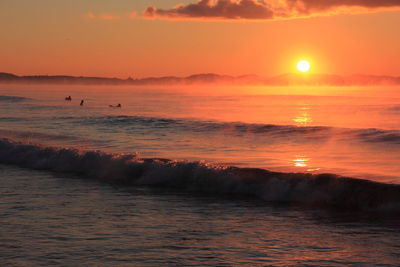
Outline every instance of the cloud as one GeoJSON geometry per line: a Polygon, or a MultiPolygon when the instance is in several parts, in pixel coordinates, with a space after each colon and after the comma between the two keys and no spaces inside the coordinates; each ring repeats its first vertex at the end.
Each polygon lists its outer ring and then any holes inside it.
{"type": "Polygon", "coordinates": [[[144,12],[144,16],[148,18],[185,19],[195,18],[208,19],[262,19],[289,18],[310,15],[322,15],[327,12],[329,13],[349,7],[353,7],[369,9],[400,7],[400,0],[199,0],[199,2],[185,5],[181,4],[169,9],[160,9],[154,6],[148,6],[144,12]]]}
{"type": "Polygon", "coordinates": [[[395,7],[400,7],[400,0],[286,0],[289,10],[294,10],[299,13],[306,14],[311,14],[315,12],[326,11],[333,11],[338,8],[349,7],[358,7],[370,9],[384,8],[395,7]]]}
{"type": "Polygon", "coordinates": [[[129,14],[129,18],[136,18],[137,16],[137,12],[134,11],[129,14]]]}
{"type": "Polygon", "coordinates": [[[215,2],[211,0],[201,0],[195,4],[179,5],[174,8],[165,10],[163,9],[158,9],[153,6],[147,8],[143,14],[147,17],[168,17],[172,18],[187,17],[203,17],[235,19],[271,19],[273,16],[273,11],[268,7],[264,1],[248,0],[235,1],[231,0],[219,0],[215,2]]]}
{"type": "Polygon", "coordinates": [[[369,8],[390,7],[396,6],[400,6],[400,0],[324,0],[287,0],[287,2],[297,4],[304,7],[308,9],[312,9],[321,10],[339,6],[357,6],[369,8]]]}
{"type": "Polygon", "coordinates": [[[97,17],[91,12],[89,12],[83,15],[85,16],[82,17],[89,19],[94,19],[97,17]]]}

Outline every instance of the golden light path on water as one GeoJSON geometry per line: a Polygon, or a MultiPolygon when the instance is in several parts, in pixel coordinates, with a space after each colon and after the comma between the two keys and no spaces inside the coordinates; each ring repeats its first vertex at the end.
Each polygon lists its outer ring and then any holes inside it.
{"type": "MultiPolygon", "coordinates": [[[[294,124],[299,127],[305,127],[311,125],[313,121],[311,113],[311,108],[308,106],[302,106],[301,108],[300,106],[298,113],[293,119],[294,124]]],[[[311,158],[304,155],[296,155],[294,159],[292,161],[293,166],[300,170],[300,171],[309,172],[313,172],[321,170],[321,168],[313,166],[312,168],[309,166],[312,159],[311,158]]]]}

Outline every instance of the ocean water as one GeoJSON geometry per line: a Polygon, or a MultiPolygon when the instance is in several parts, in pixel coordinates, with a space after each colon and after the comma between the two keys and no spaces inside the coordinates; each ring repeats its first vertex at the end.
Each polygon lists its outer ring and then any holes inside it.
{"type": "Polygon", "coordinates": [[[22,86],[0,85],[1,116],[0,121],[0,136],[19,142],[85,150],[100,150],[104,152],[135,154],[147,158],[165,158],[175,160],[200,161],[238,167],[263,168],[273,171],[312,173],[330,173],[390,183],[400,184],[400,100],[398,87],[380,88],[340,88],[336,90],[316,88],[295,92],[281,88],[250,88],[234,89],[201,87],[196,89],[186,88],[140,88],[96,86],[22,86]],[[283,95],[291,93],[318,93],[317,90],[328,95],[283,95]],[[122,103],[122,108],[109,108],[117,103],[122,103]],[[68,95],[72,95],[72,102],[63,100],[68,95]],[[84,106],[79,106],[81,98],[85,100],[84,106]]]}
{"type": "Polygon", "coordinates": [[[266,204],[251,198],[225,197],[143,187],[113,187],[91,180],[85,180],[78,176],[65,175],[0,165],[1,182],[0,189],[1,198],[0,261],[1,266],[398,266],[400,254],[400,219],[373,214],[309,209],[293,206],[266,204]]]}
{"type": "Polygon", "coordinates": [[[400,100],[398,87],[360,88],[316,88],[211,87],[207,86],[171,88],[154,87],[66,86],[44,85],[4,85],[0,86],[0,161],[2,198],[0,263],[19,266],[59,264],[67,266],[83,263],[98,266],[122,265],[153,266],[236,266],[293,265],[330,266],[347,264],[397,266],[399,261],[400,163],[400,100]],[[120,103],[122,108],[109,107],[120,103]],[[71,94],[72,101],[63,100],[71,94]]]}

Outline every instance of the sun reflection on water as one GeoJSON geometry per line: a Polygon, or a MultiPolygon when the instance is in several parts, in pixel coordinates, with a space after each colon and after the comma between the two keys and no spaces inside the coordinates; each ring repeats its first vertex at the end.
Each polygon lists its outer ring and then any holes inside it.
{"type": "Polygon", "coordinates": [[[314,122],[313,121],[312,117],[309,111],[312,108],[308,107],[301,107],[299,110],[299,111],[296,116],[292,119],[296,124],[298,126],[308,126],[310,123],[314,122]]]}
{"type": "Polygon", "coordinates": [[[299,155],[292,160],[292,162],[293,166],[297,168],[301,168],[305,170],[302,170],[308,172],[313,172],[321,170],[319,169],[321,168],[311,167],[310,164],[311,158],[305,156],[299,155]]]}
{"type": "Polygon", "coordinates": [[[296,167],[307,167],[308,165],[309,160],[310,162],[310,158],[305,157],[301,156],[296,156],[296,158],[291,161],[293,161],[293,165],[296,167]]]}

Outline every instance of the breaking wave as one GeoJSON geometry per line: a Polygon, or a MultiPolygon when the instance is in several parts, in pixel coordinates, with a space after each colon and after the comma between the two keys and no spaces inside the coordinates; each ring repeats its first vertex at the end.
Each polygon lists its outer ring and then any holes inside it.
{"type": "MultiPolygon", "coordinates": [[[[41,140],[68,141],[85,141],[85,139],[74,136],[69,135],[53,134],[44,133],[31,131],[26,131],[8,130],[0,129],[0,134],[4,137],[8,137],[19,140],[41,140]]],[[[10,118],[10,120],[17,120],[19,119],[10,118]]],[[[0,121],[2,121],[1,117],[0,121]]]]}
{"type": "Polygon", "coordinates": [[[400,113],[400,105],[396,105],[392,106],[388,108],[387,107],[387,111],[394,113],[400,113]]]}
{"type": "MultiPolygon", "coordinates": [[[[400,130],[388,130],[371,128],[357,129],[329,127],[327,126],[303,126],[285,125],[263,124],[252,124],[236,122],[226,122],[202,121],[179,119],[157,118],[134,116],[106,116],[104,117],[89,117],[78,123],[93,126],[99,126],[101,125],[128,130],[132,129],[132,127],[141,126],[159,131],[174,131],[198,133],[221,133],[241,137],[247,135],[265,136],[276,139],[284,139],[289,137],[312,141],[331,138],[333,136],[340,138],[354,140],[369,143],[396,144],[400,144],[400,130]]],[[[64,120],[76,120],[76,118],[71,118],[65,117],[64,120]]]]}
{"type": "Polygon", "coordinates": [[[14,102],[20,102],[29,100],[33,100],[32,99],[24,97],[14,96],[0,95],[0,102],[9,102],[13,103],[14,102]]]}
{"type": "Polygon", "coordinates": [[[378,183],[366,180],[342,177],[332,174],[321,174],[317,175],[298,173],[281,173],[258,169],[217,166],[199,162],[174,161],[166,159],[150,159],[140,158],[135,154],[112,154],[99,151],[81,151],[73,149],[46,147],[38,145],[20,143],[5,139],[0,139],[0,163],[16,165],[29,168],[67,173],[72,173],[110,183],[125,185],[141,185],[180,189],[181,190],[221,194],[246,195],[273,202],[294,203],[351,210],[368,210],[394,212],[400,212],[400,185],[378,183]]]}

